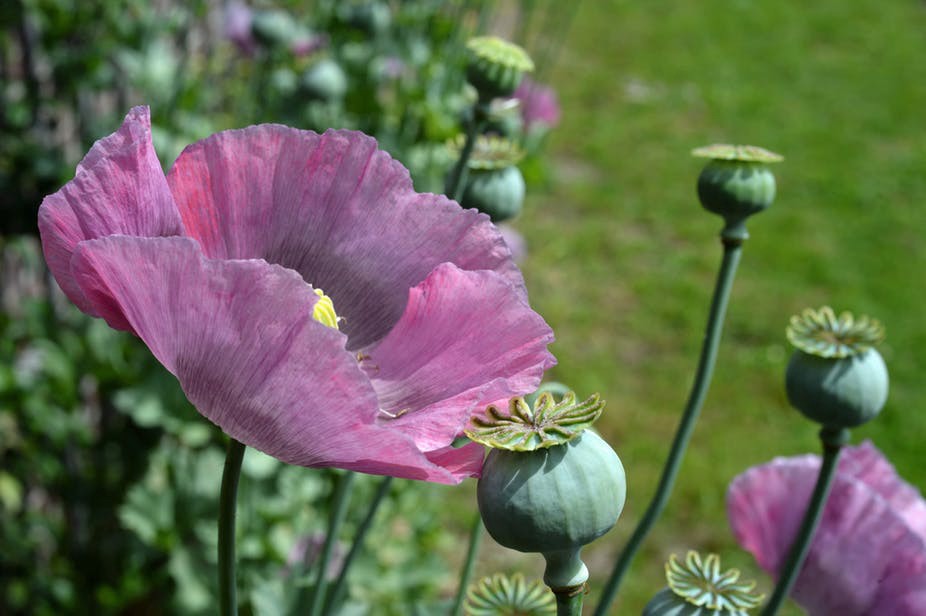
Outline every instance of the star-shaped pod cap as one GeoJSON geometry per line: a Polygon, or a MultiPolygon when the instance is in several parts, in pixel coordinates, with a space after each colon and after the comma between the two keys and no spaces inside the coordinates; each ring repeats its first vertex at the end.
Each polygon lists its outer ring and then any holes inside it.
{"type": "Polygon", "coordinates": [[[758,606],[764,596],[754,593],[755,581],[743,582],[739,580],[740,572],[734,568],[721,572],[719,556],[711,553],[704,559],[696,551],[689,551],[684,562],[679,561],[676,555],[671,556],[665,567],[668,587],[659,592],[644,608],[643,616],[748,616],[749,610],[758,606]]]}

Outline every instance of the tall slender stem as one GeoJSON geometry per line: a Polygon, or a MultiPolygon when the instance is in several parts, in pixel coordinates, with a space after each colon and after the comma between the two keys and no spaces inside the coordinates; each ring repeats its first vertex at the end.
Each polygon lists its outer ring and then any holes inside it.
{"type": "Polygon", "coordinates": [[[823,445],[823,456],[817,480],[801,525],[793,542],[773,593],[763,610],[760,616],[774,616],[790,592],[804,563],[830,492],[842,446],[848,441],[848,430],[823,428],[819,434],[823,445]]]}
{"type": "Polygon", "coordinates": [[[326,537],[319,560],[317,564],[315,587],[309,616],[318,616],[322,613],[321,609],[323,605],[326,593],[326,576],[329,563],[343,522],[346,514],[350,493],[356,474],[351,471],[347,471],[339,476],[334,490],[326,537]]]}
{"type": "Polygon", "coordinates": [[[481,517],[477,514],[471,527],[467,556],[461,574],[457,592],[450,614],[452,616],[459,616],[462,612],[463,602],[470,584],[475,567],[477,553],[482,534],[483,527],[481,517]]]}
{"type": "Polygon", "coordinates": [[[340,597],[345,588],[347,573],[356,556],[362,548],[366,536],[372,525],[373,519],[385,497],[388,493],[394,477],[385,476],[381,481],[365,516],[357,530],[350,550],[345,558],[337,579],[330,592],[325,604],[324,614],[331,613],[333,607],[340,601],[340,597]]]}
{"type": "Polygon", "coordinates": [[[488,114],[483,103],[477,102],[472,108],[473,115],[468,124],[465,142],[459,158],[453,168],[445,186],[445,195],[459,202],[466,182],[468,168],[467,164],[478,136],[484,128],[486,123],[488,114]]]}
{"type": "Polygon", "coordinates": [[[603,590],[601,599],[595,611],[595,616],[605,616],[614,600],[621,581],[645,537],[662,512],[668,500],[710,383],[715,363],[731,288],[742,250],[742,239],[723,236],[722,240],[724,252],[715,287],[705,335],[695,378],[688,400],[679,424],[655,494],[642,518],[620,556],[603,590]]]}
{"type": "Polygon", "coordinates": [[[230,437],[222,478],[219,505],[218,548],[219,592],[220,616],[235,616],[237,612],[235,543],[236,499],[241,467],[246,446],[230,437]]]}

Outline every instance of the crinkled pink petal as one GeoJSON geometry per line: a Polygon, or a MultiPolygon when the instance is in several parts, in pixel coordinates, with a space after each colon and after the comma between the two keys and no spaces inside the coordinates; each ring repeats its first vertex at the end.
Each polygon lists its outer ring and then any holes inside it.
{"type": "Polygon", "coordinates": [[[553,339],[553,332],[539,315],[530,310],[520,295],[505,279],[491,271],[465,271],[449,263],[438,266],[425,281],[411,290],[405,312],[391,332],[378,345],[361,351],[367,359],[361,364],[369,375],[382,409],[400,416],[384,421],[410,434],[421,449],[428,450],[445,446],[460,433],[471,416],[496,400],[530,393],[537,388],[545,370],[556,363],[546,347],[553,339]]]}
{"type": "MultiPolygon", "coordinates": [[[[96,316],[70,275],[70,261],[76,245],[82,241],[117,234],[144,236],[170,236],[183,234],[183,228],[164,175],[151,143],[150,116],[148,107],[135,107],[129,112],[120,128],[114,133],[96,142],[78,166],[75,177],[57,192],[45,198],[39,210],[38,224],[47,263],[65,294],[83,311],[96,316]]],[[[114,328],[127,329],[126,323],[109,321],[114,328]]]]}
{"type": "Polygon", "coordinates": [[[846,448],[840,461],[839,473],[854,476],[887,500],[896,513],[902,517],[914,532],[926,541],[926,502],[919,491],[899,477],[895,469],[869,439],[857,446],[846,448]]]}
{"type": "Polygon", "coordinates": [[[466,209],[442,196],[415,193],[407,169],[378,148],[374,139],[352,131],[329,131],[322,135],[277,125],[265,125],[219,133],[184,150],[167,177],[189,235],[197,239],[210,258],[260,258],[298,271],[305,280],[331,296],[349,339],[348,348],[356,351],[381,339],[397,323],[405,307],[408,289],[420,283],[438,264],[449,261],[466,270],[494,270],[510,282],[526,297],[521,277],[500,234],[484,215],[466,209]]]}
{"type": "Polygon", "coordinates": [[[452,483],[472,474],[453,459],[451,471],[434,464],[400,431],[376,424],[378,409],[376,395],[353,355],[345,350],[345,335],[314,320],[311,315],[317,297],[296,272],[258,260],[206,260],[196,242],[187,238],[143,238],[113,236],[79,244],[73,258],[73,275],[94,310],[109,321],[125,321],[141,337],[161,363],[176,376],[192,404],[233,438],[289,463],[306,466],[332,466],[370,473],[452,483]]]}
{"type": "MultiPolygon", "coordinates": [[[[805,563],[792,592],[793,597],[813,616],[860,616],[870,614],[887,614],[906,616],[925,613],[926,565],[926,544],[905,522],[886,499],[850,473],[843,473],[841,464],[805,563]]],[[[819,457],[802,456],[795,458],[779,458],[768,464],[751,469],[733,480],[728,495],[728,513],[737,541],[755,556],[760,565],[775,576],[782,565],[799,525],[814,485],[819,467],[819,457]]],[[[853,467],[859,456],[870,452],[846,448],[847,467],[853,467]]]]}

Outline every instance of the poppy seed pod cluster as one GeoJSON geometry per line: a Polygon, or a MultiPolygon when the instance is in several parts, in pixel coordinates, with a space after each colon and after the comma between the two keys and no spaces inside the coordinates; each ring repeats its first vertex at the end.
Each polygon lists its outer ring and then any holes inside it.
{"type": "Polygon", "coordinates": [[[488,407],[486,419],[474,419],[467,436],[492,448],[484,464],[477,490],[479,510],[488,532],[499,544],[519,551],[541,553],[547,561],[544,582],[554,590],[584,587],[589,572],[580,558],[581,548],[611,529],[620,516],[626,498],[626,481],[623,467],[616,453],[601,437],[586,428],[600,415],[604,403],[596,395],[579,404],[571,391],[558,404],[548,392],[538,397],[533,410],[520,398],[512,399],[507,416],[495,407],[488,407]]]}
{"type": "Polygon", "coordinates": [[[843,313],[837,318],[831,307],[823,307],[818,310],[808,309],[792,318],[787,331],[787,337],[796,348],[786,369],[786,390],[789,401],[803,415],[825,427],[835,429],[856,427],[874,418],[882,409],[887,399],[889,384],[888,372],[880,353],[873,347],[883,339],[884,331],[882,325],[876,320],[863,317],[857,320],[849,313],[843,313]]]}

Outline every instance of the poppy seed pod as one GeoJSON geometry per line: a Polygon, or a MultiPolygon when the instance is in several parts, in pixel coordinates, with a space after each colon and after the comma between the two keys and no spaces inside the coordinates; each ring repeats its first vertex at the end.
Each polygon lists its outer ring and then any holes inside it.
{"type": "Polygon", "coordinates": [[[534,65],[528,54],[520,47],[495,36],[484,36],[470,39],[466,44],[468,55],[466,66],[466,79],[477,91],[481,102],[487,102],[494,98],[511,96],[520,83],[524,73],[534,70],[534,65]]]}
{"type": "Polygon", "coordinates": [[[776,189],[775,178],[768,165],[783,160],[781,156],[764,149],[753,146],[737,146],[725,144],[716,144],[696,149],[691,153],[695,156],[710,159],[698,177],[697,190],[700,202],[705,209],[723,217],[729,226],[740,225],[746,218],[769,207],[774,200],[776,189]]]}
{"type": "Polygon", "coordinates": [[[757,606],[763,597],[754,593],[755,582],[739,582],[739,570],[733,569],[721,572],[719,558],[716,554],[709,554],[704,560],[696,551],[689,551],[683,564],[673,553],[665,567],[668,586],[655,595],[643,610],[642,616],[709,616],[714,613],[720,616],[748,616],[748,610],[757,606]]]}
{"type": "Polygon", "coordinates": [[[547,562],[544,582],[553,589],[580,586],[586,582],[589,572],[580,559],[581,548],[611,529],[620,516],[626,497],[625,473],[619,457],[601,437],[585,428],[600,414],[603,403],[595,396],[578,405],[571,391],[556,405],[550,393],[540,395],[533,412],[520,397],[512,400],[509,416],[502,415],[495,407],[489,407],[490,419],[481,423],[474,420],[475,429],[467,432],[470,437],[493,447],[485,461],[477,489],[479,510],[488,532],[499,544],[519,551],[542,553],[547,562]]]}
{"type": "MultiPolygon", "coordinates": [[[[516,165],[523,157],[523,150],[514,142],[508,139],[492,135],[480,135],[476,140],[467,163],[468,172],[460,202],[464,208],[474,208],[489,215],[493,222],[497,223],[517,216],[522,208],[526,191],[526,185],[522,174],[516,165]]],[[[463,147],[463,141],[459,139],[450,145],[451,152],[458,156],[463,147]]]]}
{"type": "Polygon", "coordinates": [[[801,315],[792,317],[787,333],[788,338],[797,348],[790,360],[786,372],[786,391],[790,403],[802,414],[828,428],[851,428],[867,422],[878,414],[886,402],[889,386],[888,372],[882,357],[874,347],[883,337],[883,328],[878,321],[864,317],[856,321],[850,313],[842,313],[838,319],[830,307],[824,307],[819,310],[805,310],[801,315]]]}
{"type": "Polygon", "coordinates": [[[522,174],[517,166],[510,166],[502,169],[480,170],[474,170],[470,172],[461,200],[461,205],[466,208],[474,208],[489,215],[492,221],[496,223],[510,219],[516,216],[521,212],[526,192],[526,185],[522,174]]]}

